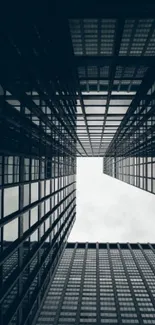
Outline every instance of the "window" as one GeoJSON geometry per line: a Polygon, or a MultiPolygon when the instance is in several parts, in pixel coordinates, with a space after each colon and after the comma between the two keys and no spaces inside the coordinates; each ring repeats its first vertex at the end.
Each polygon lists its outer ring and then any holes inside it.
{"type": "Polygon", "coordinates": [[[18,210],[19,208],[19,187],[13,187],[9,188],[6,188],[4,191],[4,216],[6,216],[18,210]]]}

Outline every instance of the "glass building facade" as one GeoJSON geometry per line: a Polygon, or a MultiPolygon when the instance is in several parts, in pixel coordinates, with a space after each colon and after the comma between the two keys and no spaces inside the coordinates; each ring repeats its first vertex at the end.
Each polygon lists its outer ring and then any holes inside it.
{"type": "MultiPolygon", "coordinates": [[[[138,6],[125,3],[119,6],[111,0],[105,5],[101,2],[98,6],[92,1],[85,1],[81,6],[74,1],[68,5],[68,2],[51,1],[47,6],[40,1],[21,8],[13,2],[1,19],[0,50],[0,308],[0,325],[31,325],[45,295],[48,284],[51,280],[66,244],[68,236],[74,223],[76,214],[76,157],[103,157],[105,173],[155,194],[154,104],[155,86],[155,4],[146,3],[138,6]]],[[[78,306],[78,311],[76,321],[84,319],[78,306]]],[[[91,250],[93,255],[97,251],[91,250]]],[[[96,311],[97,318],[100,311],[96,311]]],[[[95,318],[94,313],[91,319],[95,318]]],[[[67,252],[71,252],[68,247],[67,252]]]]}
{"type": "MultiPolygon", "coordinates": [[[[154,98],[155,92],[155,84],[153,80],[151,80],[151,73],[148,73],[142,83],[139,89],[139,93],[146,93],[147,98],[142,101],[140,96],[137,103],[130,106],[127,114],[124,118],[120,127],[113,138],[104,158],[104,173],[135,186],[155,194],[155,167],[154,146],[155,148],[154,139],[154,134],[155,116],[154,112],[155,102],[154,98]]],[[[135,98],[139,96],[138,92],[135,98]]]]}
{"type": "MultiPolygon", "coordinates": [[[[44,70],[37,68],[34,63],[32,72],[33,55],[32,50],[32,43],[39,38],[36,30],[30,28],[25,49],[23,42],[22,35],[18,33],[17,24],[11,25],[11,20],[0,40],[5,40],[1,56],[6,59],[1,67],[0,90],[0,203],[0,311],[0,325],[15,324],[30,325],[43,297],[55,267],[66,244],[68,236],[75,221],[76,207],[76,143],[77,139],[76,132],[76,108],[73,100],[64,101],[60,96],[66,92],[70,94],[74,93],[74,87],[68,80],[64,80],[62,75],[58,70],[49,75],[44,76],[44,70]],[[59,98],[54,97],[56,93],[59,98]]],[[[64,73],[71,79],[71,75],[66,64],[64,73]]],[[[24,20],[20,25],[23,32],[26,25],[24,20]]],[[[36,42],[36,51],[41,50],[36,42]]]]}
{"type": "Polygon", "coordinates": [[[56,272],[50,285],[40,313],[35,325],[50,325],[54,324],[61,325],[68,324],[72,325],[99,324],[111,325],[118,324],[155,324],[155,244],[136,244],[86,243],[68,243],[56,272]]]}

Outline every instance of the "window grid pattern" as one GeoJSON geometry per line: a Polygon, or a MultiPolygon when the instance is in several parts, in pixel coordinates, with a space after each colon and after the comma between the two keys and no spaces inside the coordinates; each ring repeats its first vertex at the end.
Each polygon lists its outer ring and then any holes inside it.
{"type": "MultiPolygon", "coordinates": [[[[87,19],[69,19],[70,30],[76,63],[77,63],[80,86],[80,97],[77,95],[77,133],[83,148],[78,142],[77,149],[81,154],[91,156],[108,156],[110,146],[121,125],[125,115],[129,108],[134,102],[134,98],[140,87],[150,66],[150,61],[153,57],[155,53],[155,45],[154,41],[155,27],[155,20],[150,18],[146,19],[132,19],[107,19],[87,19]],[[83,105],[82,106],[80,98],[82,98],[83,105]]],[[[148,95],[144,96],[142,92],[141,97],[148,97],[148,95]]],[[[129,141],[132,143],[132,137],[129,141]]]]}
{"type": "Polygon", "coordinates": [[[155,84],[153,84],[151,88],[146,92],[151,96],[150,100],[146,101],[141,100],[139,105],[137,107],[129,117],[118,135],[115,140],[109,148],[104,159],[104,165],[103,169],[105,173],[109,175],[117,178],[134,186],[136,186],[142,189],[150,192],[155,194],[155,170],[154,145],[154,126],[155,122],[154,109],[154,98],[155,84]]]}
{"type": "MultiPolygon", "coordinates": [[[[75,192],[76,156],[106,156],[108,173],[114,173],[115,177],[125,174],[125,181],[132,182],[132,177],[136,177],[135,185],[154,192],[154,116],[154,91],[153,86],[155,78],[154,58],[155,20],[151,18],[154,7],[147,4],[143,6],[127,10],[122,7],[121,16],[115,5],[108,12],[106,6],[95,6],[96,18],[92,19],[91,6],[87,6],[86,19],[80,7],[79,17],[74,17],[67,6],[62,13],[62,19],[56,15],[50,19],[47,7],[42,11],[39,5],[33,16],[33,5],[21,13],[19,8],[11,10],[2,22],[2,31],[0,39],[2,45],[1,52],[0,98],[1,107],[0,112],[0,229],[1,250],[0,263],[0,302],[2,309],[0,316],[0,324],[31,325],[36,312],[40,307],[44,295],[75,219],[75,192]],[[136,176],[133,167],[132,157],[136,159],[136,176]],[[125,160],[125,169],[119,160],[125,160]],[[136,18],[132,19],[136,10],[136,18]],[[124,159],[131,157],[129,162],[124,159]],[[67,16],[64,15],[67,8],[67,16]]],[[[82,279],[87,269],[86,258],[90,259],[89,252],[83,256],[85,266],[80,270],[82,279]]],[[[77,321],[85,318],[81,311],[79,299],[77,299],[78,309],[77,321]]],[[[90,319],[99,319],[100,307],[90,319]]],[[[79,291],[86,293],[84,281],[82,280],[79,291]]],[[[100,272],[96,271],[96,284],[99,283],[100,272]]],[[[95,258],[98,266],[99,261],[98,252],[95,258]]],[[[116,281],[112,272],[113,286],[116,281]]],[[[113,300],[116,304],[117,294],[113,300]]],[[[149,287],[145,280],[145,288],[149,287]]],[[[96,301],[100,298],[98,293],[96,301]]]]}
{"type": "MultiPolygon", "coordinates": [[[[20,208],[20,199],[19,194],[21,190],[21,186],[20,181],[16,187],[13,183],[10,188],[10,183],[4,185],[1,197],[1,203],[4,208],[1,212],[1,222],[3,226],[1,228],[1,234],[3,241],[1,239],[1,270],[3,277],[1,296],[2,308],[2,318],[4,325],[8,318],[13,318],[16,308],[16,302],[19,296],[19,289],[21,289],[21,298],[26,289],[27,293],[20,304],[20,308],[16,316],[15,325],[19,320],[19,313],[21,313],[21,320],[24,320],[27,312],[31,307],[31,303],[36,299],[34,294],[36,293],[40,283],[44,283],[44,278],[50,278],[63,248],[66,242],[67,237],[71,229],[75,219],[75,176],[73,175],[64,176],[47,179],[39,178],[38,182],[25,181],[22,186],[23,190],[23,209],[20,208]],[[19,229],[21,221],[21,213],[22,215],[22,236],[21,238],[19,229]],[[19,255],[22,248],[22,259],[19,255]],[[32,275],[37,274],[34,279],[32,275]],[[11,204],[8,206],[8,199],[11,204]],[[13,214],[16,217],[12,218],[13,214]]],[[[42,289],[42,297],[48,282],[47,280],[42,289]]],[[[41,299],[41,292],[36,300],[41,299]]]]}
{"type": "Polygon", "coordinates": [[[154,300],[155,292],[154,288],[155,274],[155,244],[125,244],[75,243],[68,243],[48,292],[41,311],[36,322],[37,325],[50,324],[56,324],[60,325],[65,324],[77,325],[92,324],[155,324],[155,304],[154,300]]]}
{"type": "Polygon", "coordinates": [[[29,91],[22,84],[14,85],[4,80],[0,95],[4,105],[2,109],[4,129],[3,136],[4,141],[1,146],[0,163],[0,248],[1,252],[0,261],[0,292],[0,298],[1,308],[0,321],[2,325],[8,324],[25,325],[31,324],[43,298],[47,287],[54,271],[60,256],[66,244],[67,238],[75,221],[76,209],[76,188],[75,184],[76,164],[76,135],[75,131],[76,119],[74,104],[69,101],[64,107],[64,102],[58,101],[54,111],[52,107],[53,103],[41,100],[41,94],[35,90],[29,91]],[[72,113],[69,116],[70,109],[72,113]]]}

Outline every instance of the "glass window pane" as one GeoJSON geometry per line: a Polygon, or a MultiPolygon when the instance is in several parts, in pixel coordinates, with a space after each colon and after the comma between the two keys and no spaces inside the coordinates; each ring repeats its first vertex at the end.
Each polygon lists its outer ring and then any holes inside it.
{"type": "Polygon", "coordinates": [[[4,226],[4,240],[7,241],[13,241],[17,239],[18,237],[18,218],[15,219],[4,226]]]}
{"type": "Polygon", "coordinates": [[[12,188],[8,188],[4,190],[4,216],[5,216],[14,212],[18,210],[19,206],[19,187],[10,187],[12,188]]]}
{"type": "Polygon", "coordinates": [[[31,203],[37,200],[38,200],[38,182],[31,184],[31,203]]]}

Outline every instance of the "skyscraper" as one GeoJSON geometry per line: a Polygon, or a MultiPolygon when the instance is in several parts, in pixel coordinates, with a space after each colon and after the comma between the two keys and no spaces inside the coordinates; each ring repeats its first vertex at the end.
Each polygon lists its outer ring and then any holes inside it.
{"type": "MultiPolygon", "coordinates": [[[[67,239],[75,220],[76,192],[75,178],[76,170],[76,107],[73,99],[66,100],[60,99],[61,94],[69,94],[72,98],[75,92],[74,83],[71,84],[72,71],[68,70],[67,64],[61,60],[61,64],[50,57],[53,61],[47,70],[46,61],[51,52],[54,57],[61,48],[55,46],[55,54],[53,49],[53,45],[49,46],[49,53],[47,54],[43,45],[46,38],[39,29],[39,24],[30,19],[27,26],[27,17],[23,17],[20,23],[20,32],[18,28],[19,20],[14,22],[15,17],[10,17],[10,21],[4,23],[3,28],[4,33],[0,40],[5,40],[1,56],[1,75],[0,80],[1,110],[0,177],[0,201],[1,205],[0,214],[1,239],[0,272],[0,301],[1,305],[0,324],[31,324],[32,319],[39,305],[56,264],[66,243],[67,239]],[[43,58],[45,66],[41,66],[43,58]]],[[[66,56],[70,57],[66,47],[66,56]]],[[[62,57],[65,58],[65,50],[62,57]]]]}
{"type": "Polygon", "coordinates": [[[148,3],[132,6],[131,2],[119,5],[111,1],[97,5],[91,0],[80,5],[79,1],[61,3],[53,0],[50,4],[34,2],[23,9],[13,3],[1,18],[0,85],[0,229],[1,252],[0,259],[0,321],[2,325],[10,324],[25,325],[32,324],[36,311],[40,309],[41,303],[57,263],[66,245],[67,239],[75,220],[76,210],[76,156],[103,157],[105,173],[151,192],[155,193],[154,124],[155,44],[155,33],[154,4],[148,3]]]}
{"type": "Polygon", "coordinates": [[[104,324],[109,325],[120,324],[155,324],[155,245],[147,244],[91,243],[68,243],[67,247],[64,253],[48,291],[40,313],[35,325],[51,325],[55,324],[60,325],[68,324],[72,325],[97,324],[95,325],[104,324]]]}

